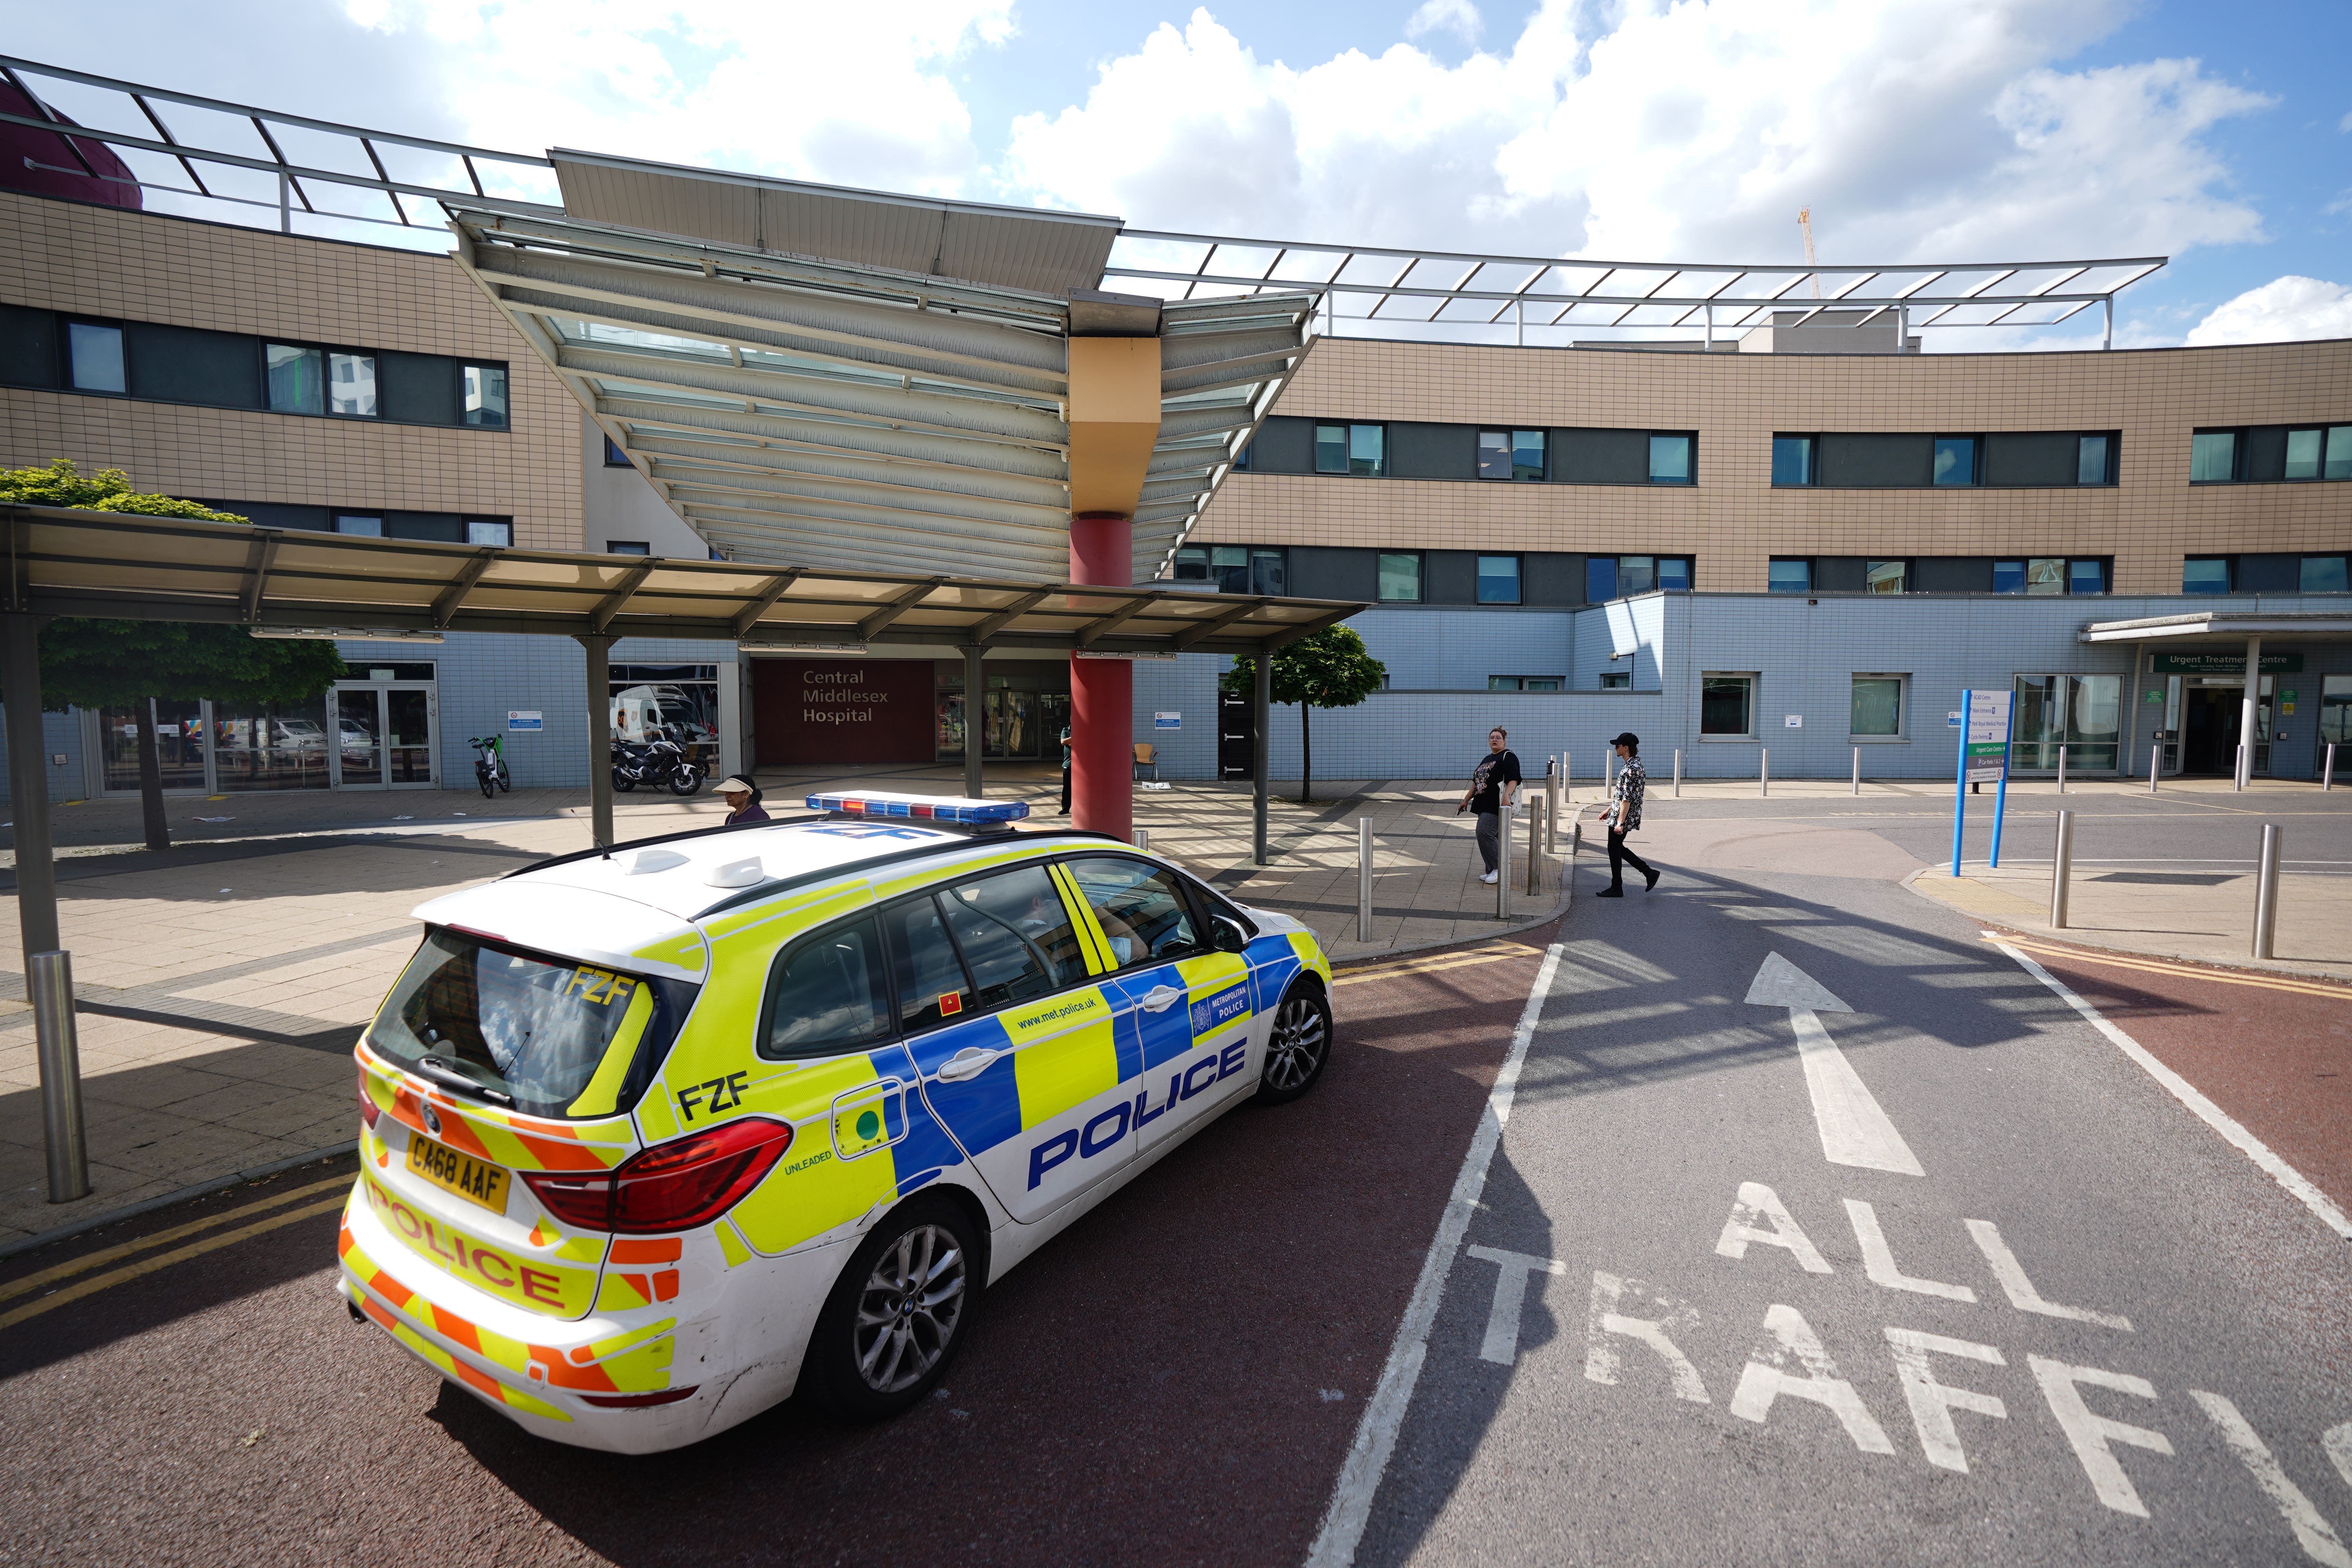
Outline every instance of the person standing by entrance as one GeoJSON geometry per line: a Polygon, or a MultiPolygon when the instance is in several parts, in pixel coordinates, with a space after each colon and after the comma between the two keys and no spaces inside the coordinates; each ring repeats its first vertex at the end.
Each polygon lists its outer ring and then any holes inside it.
{"type": "Polygon", "coordinates": [[[1072,731],[1070,726],[1065,724],[1060,731],[1059,741],[1061,758],[1061,784],[1060,815],[1068,815],[1070,810],[1072,787],[1072,753],[1071,743],[1072,731]]]}
{"type": "Polygon", "coordinates": [[[1654,889],[1661,874],[1624,846],[1625,836],[1640,826],[1646,780],[1645,771],[1638,757],[1638,736],[1626,731],[1611,742],[1622,763],[1613,784],[1611,802],[1602,814],[1612,883],[1597,897],[1622,897],[1622,866],[1628,862],[1645,878],[1645,890],[1654,889]]]}
{"type": "Polygon", "coordinates": [[[1470,784],[1457,808],[1457,815],[1468,809],[1476,815],[1476,842],[1485,868],[1481,880],[1491,885],[1498,880],[1501,815],[1511,807],[1522,776],[1518,759],[1507,747],[1507,731],[1496,726],[1488,734],[1489,752],[1475,766],[1470,784]]]}

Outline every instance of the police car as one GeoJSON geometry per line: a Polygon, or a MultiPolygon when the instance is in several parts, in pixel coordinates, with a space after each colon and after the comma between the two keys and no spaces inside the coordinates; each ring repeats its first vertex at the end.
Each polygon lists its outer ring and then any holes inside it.
{"type": "Polygon", "coordinates": [[[1296,1100],[1323,1071],[1331,1042],[1330,968],[1312,932],[1292,918],[1236,906],[1171,864],[1097,834],[1013,829],[1024,804],[860,793],[808,796],[819,818],[693,832],[558,858],[420,906],[425,938],[357,1047],[362,1165],[339,1232],[341,1294],[403,1346],[528,1429],[582,1447],[641,1453],[698,1441],[803,1389],[844,1418],[879,1419],[920,1400],[967,1336],[982,1289],[1231,1106],[1296,1100]]]}

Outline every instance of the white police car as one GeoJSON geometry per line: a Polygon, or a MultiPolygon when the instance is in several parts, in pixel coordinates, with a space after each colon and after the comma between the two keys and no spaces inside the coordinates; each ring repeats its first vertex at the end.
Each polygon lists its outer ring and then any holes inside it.
{"type": "Polygon", "coordinates": [[[872,1419],[908,1407],[938,1379],[961,1340],[982,1289],[1231,1105],[1294,1100],[1320,1076],[1331,1043],[1330,967],[1310,931],[1288,917],[1238,907],[1170,864],[1096,834],[1012,830],[1021,804],[867,794],[809,796],[822,818],[694,832],[562,858],[421,906],[426,936],[358,1047],[362,1164],[339,1236],[343,1296],[405,1347],[530,1430],[581,1446],[638,1453],[691,1443],[806,1387],[838,1415],[872,1419]]]}

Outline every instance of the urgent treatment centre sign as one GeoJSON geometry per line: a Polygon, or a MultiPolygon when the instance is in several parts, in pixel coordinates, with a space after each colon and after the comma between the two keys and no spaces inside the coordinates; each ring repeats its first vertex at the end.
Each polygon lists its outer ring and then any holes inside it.
{"type": "Polygon", "coordinates": [[[934,681],[931,663],[919,660],[833,660],[791,658],[758,659],[753,670],[755,746],[760,763],[921,762],[931,760],[934,681]]]}

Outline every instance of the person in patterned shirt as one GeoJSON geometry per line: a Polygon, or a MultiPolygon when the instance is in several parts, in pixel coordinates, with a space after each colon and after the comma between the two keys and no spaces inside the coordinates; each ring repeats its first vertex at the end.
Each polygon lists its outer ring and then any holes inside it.
{"type": "Polygon", "coordinates": [[[1645,878],[1645,890],[1654,889],[1661,874],[1624,846],[1625,835],[1640,827],[1646,774],[1638,756],[1638,737],[1629,731],[1619,734],[1611,743],[1622,762],[1612,789],[1611,802],[1602,816],[1607,827],[1607,847],[1612,883],[1597,897],[1623,897],[1622,867],[1628,862],[1645,878]]]}

